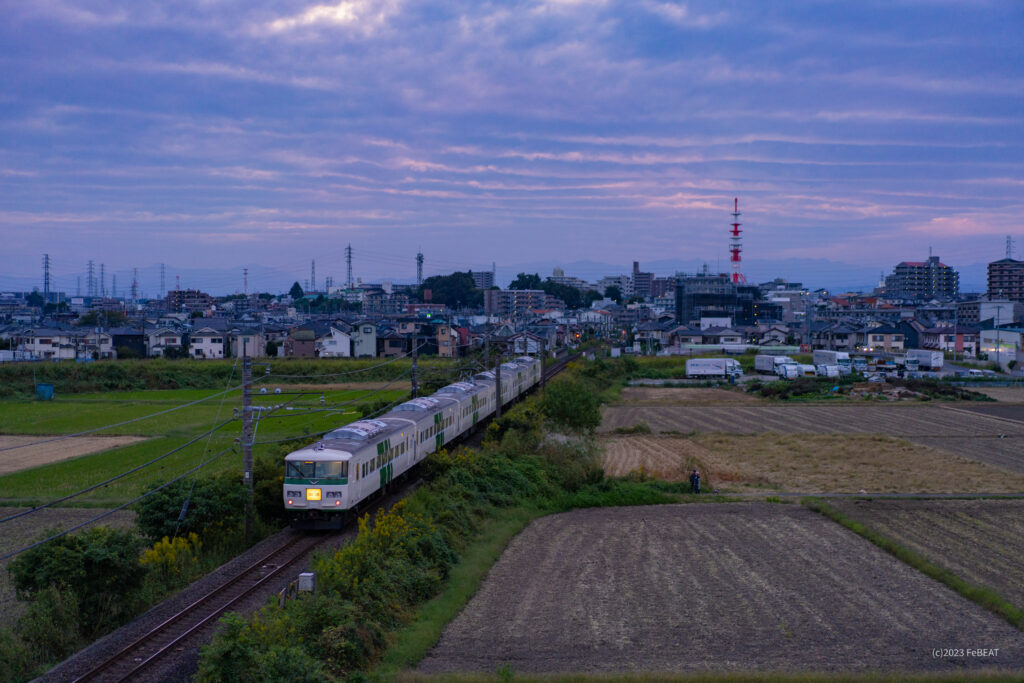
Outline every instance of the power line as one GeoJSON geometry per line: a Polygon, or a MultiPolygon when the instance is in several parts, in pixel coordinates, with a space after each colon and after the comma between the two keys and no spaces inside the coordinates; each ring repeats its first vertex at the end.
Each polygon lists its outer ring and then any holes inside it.
{"type": "Polygon", "coordinates": [[[155,413],[148,415],[105,426],[73,433],[33,442],[0,448],[1,452],[50,443],[80,436],[130,424],[150,418],[155,417],[198,404],[237,390],[242,387],[239,385],[213,395],[155,413]]]}
{"type": "Polygon", "coordinates": [[[68,534],[103,519],[152,495],[208,465],[214,462],[228,452],[233,451],[235,446],[228,446],[209,460],[187,471],[181,475],[147,492],[140,496],[91,519],[81,523],[71,528],[53,535],[27,546],[0,556],[0,561],[3,561],[68,534]]]}
{"type": "Polygon", "coordinates": [[[0,524],[20,518],[84,494],[135,473],[180,451],[233,422],[235,418],[231,418],[198,435],[189,441],[149,461],[108,479],[63,497],[1,519],[0,524]]]}

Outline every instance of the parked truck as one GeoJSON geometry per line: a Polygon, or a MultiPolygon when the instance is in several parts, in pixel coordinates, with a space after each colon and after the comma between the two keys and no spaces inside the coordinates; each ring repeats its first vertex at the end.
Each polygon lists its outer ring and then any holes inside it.
{"type": "Polygon", "coordinates": [[[841,374],[846,375],[852,372],[851,360],[848,352],[842,351],[820,350],[814,350],[812,360],[815,365],[837,365],[841,374]]]}
{"type": "Polygon", "coordinates": [[[754,361],[754,367],[757,372],[765,374],[778,375],[778,367],[784,364],[791,364],[795,362],[788,356],[776,355],[756,355],[754,361]]]}
{"type": "Polygon", "coordinates": [[[901,367],[907,372],[914,372],[918,371],[920,366],[918,358],[913,356],[908,351],[907,353],[895,355],[894,360],[897,367],[901,367]]]}
{"type": "Polygon", "coordinates": [[[868,372],[868,359],[863,356],[856,356],[851,358],[851,365],[852,371],[864,374],[868,372]]]}
{"type": "Polygon", "coordinates": [[[820,377],[840,377],[840,371],[839,366],[836,365],[820,364],[815,365],[816,371],[816,375],[820,377]]]}
{"type": "Polygon", "coordinates": [[[780,379],[789,380],[795,379],[801,376],[801,366],[794,362],[780,364],[776,369],[776,374],[780,379]]]}
{"type": "Polygon", "coordinates": [[[909,358],[914,358],[918,361],[919,367],[926,368],[933,370],[938,370],[943,367],[944,357],[942,352],[924,349],[907,349],[905,355],[909,358]]]}
{"type": "Polygon", "coordinates": [[[690,359],[686,361],[686,377],[730,377],[737,378],[742,375],[742,369],[738,361],[728,358],[702,358],[698,359],[690,359]]]}

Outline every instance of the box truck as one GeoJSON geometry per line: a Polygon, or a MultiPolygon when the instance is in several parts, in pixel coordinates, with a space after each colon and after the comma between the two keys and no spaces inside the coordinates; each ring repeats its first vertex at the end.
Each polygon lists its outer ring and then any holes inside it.
{"type": "Polygon", "coordinates": [[[840,377],[840,371],[839,366],[836,365],[820,364],[815,365],[817,377],[840,377]]]}
{"type": "Polygon", "coordinates": [[[795,362],[787,356],[775,355],[756,355],[754,364],[755,370],[760,373],[778,375],[777,367],[781,365],[795,362]]]}
{"type": "Polygon", "coordinates": [[[852,372],[851,360],[848,352],[842,351],[820,350],[814,350],[812,359],[814,364],[835,365],[839,366],[841,374],[846,375],[852,372]]]}
{"type": "Polygon", "coordinates": [[[742,368],[737,360],[726,358],[704,358],[700,359],[690,359],[686,361],[686,377],[738,377],[742,375],[742,368]]]}
{"type": "Polygon", "coordinates": [[[931,370],[937,370],[943,367],[944,357],[942,351],[937,351],[922,349],[907,349],[906,354],[907,358],[916,358],[920,367],[927,368],[931,370]]]}

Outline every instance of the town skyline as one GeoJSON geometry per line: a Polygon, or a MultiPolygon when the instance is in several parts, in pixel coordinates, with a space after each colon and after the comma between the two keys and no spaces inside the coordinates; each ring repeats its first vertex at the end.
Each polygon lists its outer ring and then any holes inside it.
{"type": "Polygon", "coordinates": [[[54,289],[72,291],[88,260],[105,264],[126,291],[133,267],[149,273],[161,261],[176,273],[209,273],[181,285],[240,292],[243,267],[252,268],[253,289],[274,290],[282,278],[301,281],[314,258],[322,275],[345,278],[344,247],[352,243],[362,279],[412,280],[417,250],[426,254],[425,275],[498,266],[500,281],[547,263],[587,279],[615,273],[571,272],[573,264],[679,263],[678,270],[728,270],[728,227],[734,196],[742,213],[744,268],[754,280],[782,277],[824,287],[863,289],[901,260],[924,260],[930,251],[963,272],[964,289],[983,288],[983,264],[1003,257],[1005,236],[1020,238],[1024,176],[1024,47],[1017,38],[1024,7],[999,2],[801,3],[778,8],[755,2],[513,2],[495,6],[463,2],[440,8],[413,2],[205,3],[180,12],[157,2],[80,1],[12,5],[0,33],[6,84],[0,103],[0,290],[40,286],[43,253],[54,261],[54,289]]]}

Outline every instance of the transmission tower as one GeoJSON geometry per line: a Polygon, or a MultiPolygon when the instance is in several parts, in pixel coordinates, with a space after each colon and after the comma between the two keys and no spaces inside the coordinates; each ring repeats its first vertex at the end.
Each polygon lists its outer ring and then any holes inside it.
{"type": "Polygon", "coordinates": [[[422,276],[424,257],[420,249],[417,254],[416,258],[417,268],[417,285],[422,286],[423,277],[422,276]]]}
{"type": "Polygon", "coordinates": [[[247,281],[248,273],[248,269],[243,267],[243,294],[247,297],[248,291],[247,281]]]}
{"type": "Polygon", "coordinates": [[[160,284],[159,297],[163,298],[166,290],[165,285],[165,264],[161,262],[160,267],[160,284]]]}
{"type": "Polygon", "coordinates": [[[44,304],[50,302],[50,258],[48,254],[43,254],[43,290],[44,304]]]}
{"type": "Polygon", "coordinates": [[[133,278],[131,288],[131,302],[133,306],[137,305],[138,297],[138,267],[133,268],[133,278]]]}
{"type": "Polygon", "coordinates": [[[116,273],[112,274],[111,297],[116,298],[117,296],[117,284],[116,273]]]}
{"type": "Polygon", "coordinates": [[[87,264],[87,296],[92,297],[96,296],[96,286],[94,266],[94,262],[90,259],[87,264]]]}
{"type": "Polygon", "coordinates": [[[76,276],[76,296],[81,296],[81,276],[76,276]]]}
{"type": "Polygon", "coordinates": [[[346,248],[347,281],[347,289],[351,290],[353,286],[352,265],[352,248],[350,242],[346,248]]]}
{"type": "Polygon", "coordinates": [[[105,273],[105,264],[101,263],[100,266],[99,293],[100,298],[106,298],[106,288],[105,273]]]}
{"type": "Polygon", "coordinates": [[[730,235],[730,246],[729,250],[731,255],[732,269],[732,282],[735,284],[746,283],[745,278],[741,271],[741,260],[742,242],[739,218],[741,214],[738,210],[738,198],[734,198],[734,205],[732,229],[730,235]]]}
{"type": "Polygon", "coordinates": [[[315,258],[311,262],[311,270],[310,287],[311,291],[316,291],[316,279],[315,258]]]}

